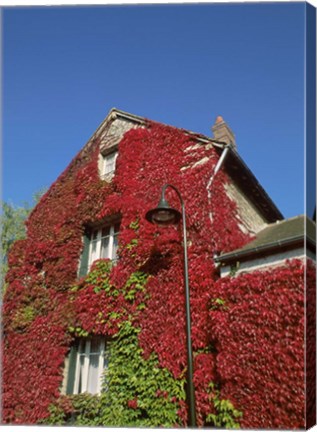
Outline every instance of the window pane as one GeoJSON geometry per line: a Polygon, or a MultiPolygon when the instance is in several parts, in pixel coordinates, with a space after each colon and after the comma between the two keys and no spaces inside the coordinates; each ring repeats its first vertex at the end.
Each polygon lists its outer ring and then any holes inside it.
{"type": "Polygon", "coordinates": [[[101,338],[97,337],[95,337],[91,339],[90,353],[93,354],[100,353],[101,347],[100,348],[101,342],[101,338]]]}
{"type": "Polygon", "coordinates": [[[98,384],[99,378],[100,380],[99,373],[99,354],[91,354],[89,357],[90,359],[88,375],[88,384],[87,391],[92,394],[98,393],[97,392],[98,384]]]}
{"type": "Polygon", "coordinates": [[[101,254],[100,258],[109,258],[109,237],[106,237],[101,240],[101,254]]]}
{"type": "Polygon", "coordinates": [[[113,239],[113,243],[112,256],[111,258],[114,260],[118,259],[117,258],[118,242],[118,235],[115,235],[113,239]]]}
{"type": "Polygon", "coordinates": [[[72,394],[76,391],[74,388],[75,378],[76,374],[76,370],[78,355],[78,347],[79,346],[76,345],[72,346],[69,355],[68,368],[67,375],[67,379],[66,394],[72,394]]]}
{"type": "Polygon", "coordinates": [[[82,340],[79,340],[78,347],[78,351],[79,353],[83,353],[85,352],[86,342],[84,339],[80,339],[82,340]]]}
{"type": "Polygon", "coordinates": [[[116,224],[114,226],[114,233],[117,234],[119,233],[120,225],[120,223],[116,224]]]}
{"type": "Polygon", "coordinates": [[[110,226],[106,227],[103,228],[101,233],[101,237],[109,236],[110,234],[110,226]]]}
{"type": "Polygon", "coordinates": [[[113,163],[115,158],[115,152],[111,153],[106,156],[106,162],[108,165],[113,163]]]}
{"type": "Polygon", "coordinates": [[[83,382],[84,366],[84,361],[85,357],[84,355],[80,355],[80,362],[79,379],[78,389],[77,393],[82,393],[85,386],[83,382]]]}
{"type": "Polygon", "coordinates": [[[104,174],[108,174],[114,171],[115,169],[116,152],[115,152],[105,156],[104,161],[104,174]]]}
{"type": "Polygon", "coordinates": [[[95,261],[95,260],[99,258],[97,255],[97,241],[93,240],[95,241],[92,241],[91,250],[91,263],[95,261]]]}
{"type": "Polygon", "coordinates": [[[91,235],[92,240],[98,239],[97,238],[98,234],[98,230],[94,230],[92,233],[92,237],[91,235]]]}

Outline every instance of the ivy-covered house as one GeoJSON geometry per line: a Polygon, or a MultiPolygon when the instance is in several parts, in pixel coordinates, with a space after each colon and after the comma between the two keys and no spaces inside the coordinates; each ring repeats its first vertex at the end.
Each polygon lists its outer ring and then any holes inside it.
{"type": "MultiPolygon", "coordinates": [[[[193,359],[197,425],[213,427],[272,428],[304,428],[314,424],[314,345],[304,344],[314,340],[315,294],[315,224],[303,216],[286,221],[239,155],[233,133],[220,116],[212,128],[213,138],[161,124],[113,109],[88,142],[39,202],[27,221],[27,238],[14,244],[9,257],[8,287],[3,302],[3,327],[2,414],[4,423],[27,424],[64,424],[68,425],[185,427],[188,423],[186,392],[186,345],[183,260],[181,224],[163,227],[152,225],[145,218],[145,213],[156,205],[163,185],[172,183],[181,193],[186,206],[193,359]]],[[[179,201],[172,188],[166,191],[170,204],[179,209],[179,201]]]]}

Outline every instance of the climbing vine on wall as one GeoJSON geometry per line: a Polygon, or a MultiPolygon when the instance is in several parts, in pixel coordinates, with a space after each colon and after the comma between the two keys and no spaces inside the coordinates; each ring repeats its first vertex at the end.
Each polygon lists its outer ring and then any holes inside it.
{"type": "MultiPolygon", "coordinates": [[[[218,351],[217,362],[217,369],[222,378],[221,396],[225,397],[229,396],[234,405],[244,407],[241,426],[247,427],[251,424],[256,428],[286,428],[290,427],[299,428],[303,425],[305,403],[304,370],[304,266],[302,262],[294,260],[285,266],[264,272],[258,271],[232,278],[224,278],[218,281],[216,289],[217,295],[225,302],[218,309],[212,308],[210,314],[215,343],[218,351]]],[[[309,272],[313,275],[313,266],[308,264],[309,272]]]]}
{"type": "MultiPolygon", "coordinates": [[[[6,423],[34,423],[91,425],[164,426],[187,425],[187,413],[184,389],[186,370],[185,324],[181,234],[179,227],[156,228],[144,220],[144,212],[157,204],[161,186],[166,183],[174,184],[182,193],[188,214],[189,272],[190,278],[197,420],[199,425],[234,427],[302,427],[304,423],[303,356],[303,265],[298,261],[268,272],[222,279],[211,258],[215,251],[227,251],[242,246],[251,238],[240,230],[236,205],[226,194],[225,186],[230,180],[224,171],[219,171],[213,182],[211,192],[212,200],[208,202],[206,187],[219,156],[211,146],[196,146],[195,139],[180,130],[149,122],[146,127],[133,129],[126,133],[119,144],[116,174],[111,182],[100,180],[98,172],[99,141],[94,139],[88,151],[81,152],[43,197],[27,221],[27,239],[15,243],[9,257],[8,287],[3,306],[4,349],[3,364],[3,418],[6,423]],[[110,337],[112,354],[102,395],[80,395],[66,396],[61,394],[64,361],[75,338],[89,334],[110,337]],[[85,229],[114,216],[120,218],[119,261],[115,267],[105,260],[97,261],[87,276],[79,280],[77,275],[85,229]],[[294,371],[292,382],[286,378],[288,369],[294,371]]],[[[173,206],[179,207],[177,196],[169,189],[166,195],[173,206]]]]}
{"type": "Polygon", "coordinates": [[[85,396],[79,395],[63,396],[48,408],[51,414],[44,422],[50,424],[65,424],[69,422],[76,425],[141,426],[151,426],[155,425],[171,427],[179,423],[178,411],[184,408],[184,380],[174,380],[170,372],[166,369],[161,368],[154,353],[146,361],[142,355],[142,351],[138,343],[138,336],[140,329],[135,326],[132,321],[143,308],[145,285],[148,277],[143,273],[137,272],[131,275],[120,292],[109,280],[109,273],[111,269],[111,262],[100,260],[95,265],[90,274],[72,289],[72,293],[81,293],[75,300],[76,321],[70,329],[75,335],[102,334],[115,336],[108,342],[109,349],[109,362],[104,379],[104,392],[99,396],[85,396]],[[87,310],[86,299],[90,299],[88,316],[81,314],[80,310],[87,310]],[[80,305],[79,312],[76,306],[80,305]]]}

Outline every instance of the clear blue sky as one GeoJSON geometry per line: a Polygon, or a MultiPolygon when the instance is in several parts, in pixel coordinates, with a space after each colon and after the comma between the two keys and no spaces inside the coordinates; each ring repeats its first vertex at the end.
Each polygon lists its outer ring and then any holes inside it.
{"type": "Polygon", "coordinates": [[[235,133],[239,153],[282,212],[287,217],[303,213],[304,119],[304,3],[274,3],[139,6],[55,7],[4,8],[3,16],[3,199],[18,204],[31,199],[33,193],[53,182],[87,141],[112,107],[117,108],[158,121],[208,135],[217,115],[221,114],[235,133]]]}

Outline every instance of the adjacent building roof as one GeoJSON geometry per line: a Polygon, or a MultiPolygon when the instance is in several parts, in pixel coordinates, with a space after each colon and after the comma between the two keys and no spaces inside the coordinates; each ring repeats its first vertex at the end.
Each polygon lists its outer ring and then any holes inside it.
{"type": "Polygon", "coordinates": [[[225,264],[235,261],[240,260],[240,261],[259,256],[267,255],[271,253],[304,245],[305,239],[308,248],[315,252],[316,246],[316,226],[314,222],[305,215],[301,215],[285,220],[276,222],[267,226],[257,234],[256,238],[243,247],[222,255],[215,258],[215,261],[225,264]]]}

